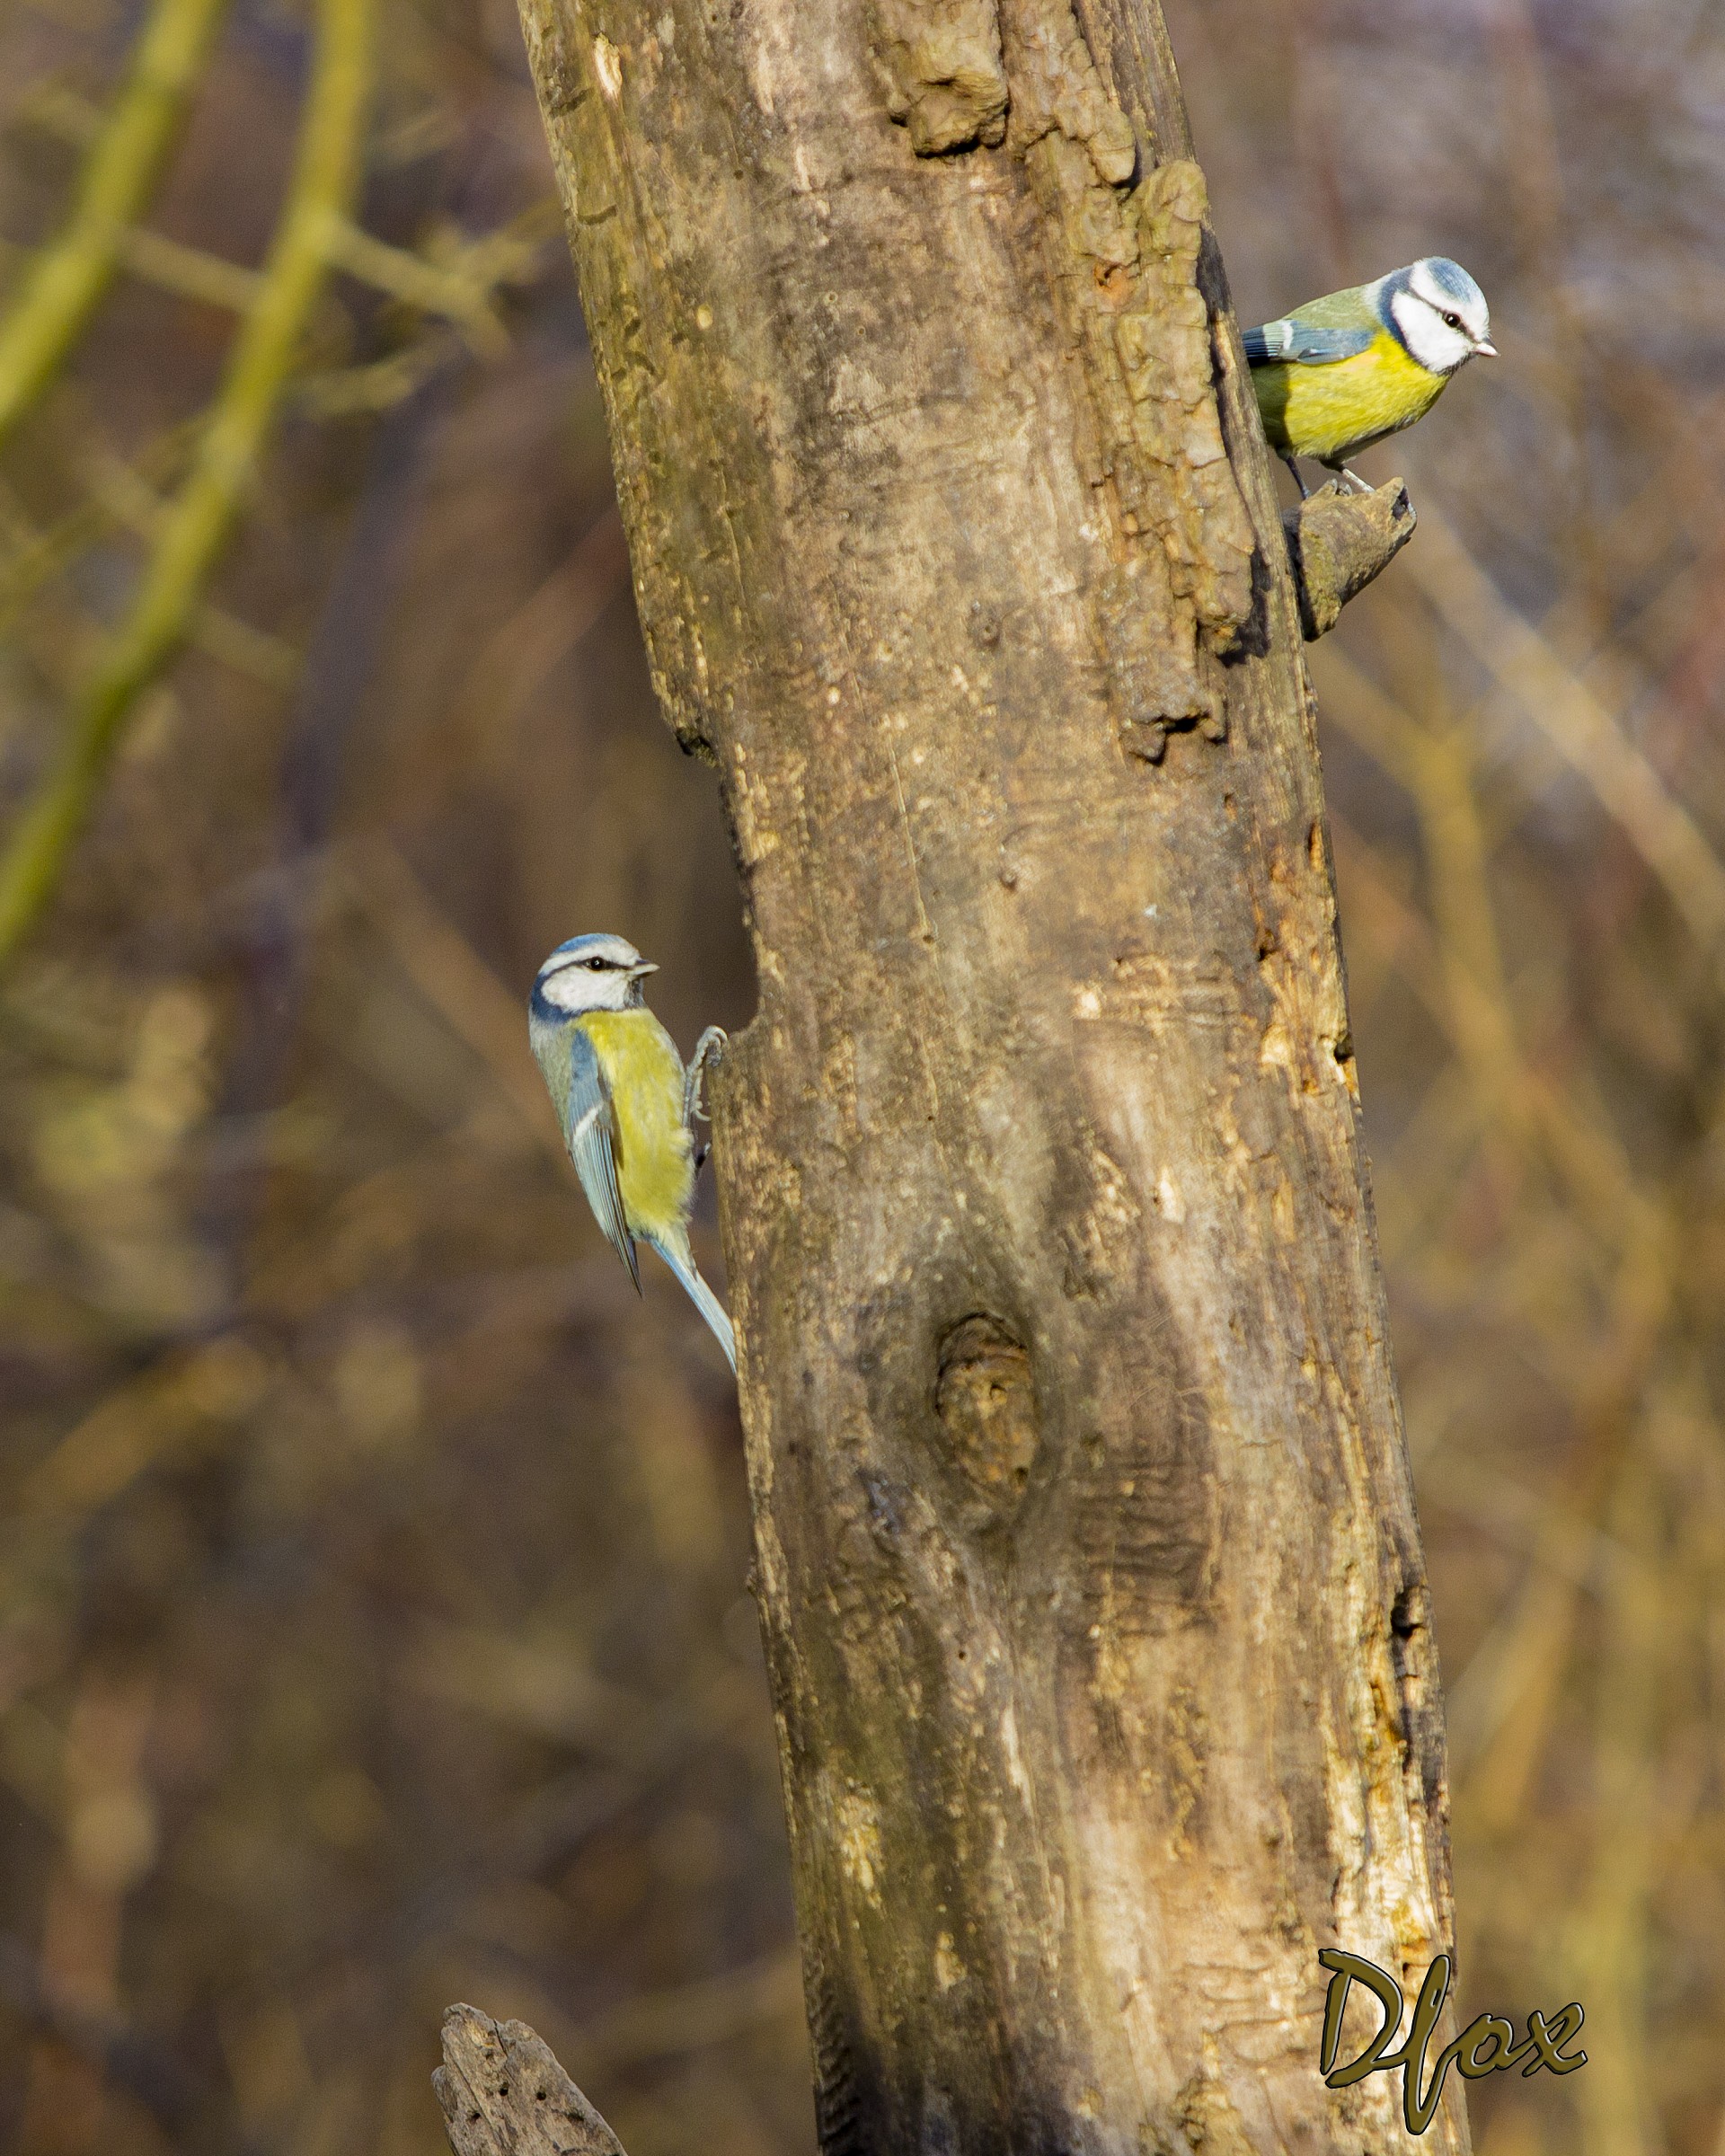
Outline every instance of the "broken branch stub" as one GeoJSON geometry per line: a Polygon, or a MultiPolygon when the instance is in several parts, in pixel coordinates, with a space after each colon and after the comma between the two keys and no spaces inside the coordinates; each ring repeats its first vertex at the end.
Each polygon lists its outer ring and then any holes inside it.
{"type": "Polygon", "coordinates": [[[1367,493],[1351,491],[1332,481],[1283,515],[1305,640],[1312,642],[1335,627],[1342,607],[1378,576],[1415,532],[1417,519],[1403,480],[1397,478],[1367,493]]]}
{"type": "Polygon", "coordinates": [[[526,2024],[512,2019],[499,2023],[470,2005],[456,2004],[446,2010],[442,2031],[443,2064],[431,2077],[455,2156],[624,2156],[623,2148],[605,2120],[576,2087],[547,2045],[526,2024]]]}

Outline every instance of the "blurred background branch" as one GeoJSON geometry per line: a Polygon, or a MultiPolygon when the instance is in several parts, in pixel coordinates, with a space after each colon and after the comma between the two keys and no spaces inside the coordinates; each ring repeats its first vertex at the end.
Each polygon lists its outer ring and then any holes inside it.
{"type": "Polygon", "coordinates": [[[190,93],[197,87],[226,0],[156,0],[139,38],[132,74],[93,138],[73,215],[66,228],[38,255],[0,325],[0,443],[4,440],[59,368],[114,274],[171,144],[190,93]]]}
{"type": "MultiPolygon", "coordinates": [[[[0,2134],[29,2156],[428,2155],[442,2135],[429,2085],[442,2007],[463,1996],[541,2029],[637,2156],[803,2156],[812,2139],[774,1749],[756,1639],[734,1396],[674,1288],[637,1298],[591,1229],[546,1123],[518,1006],[544,950],[578,928],[616,927],[663,963],[655,997],[686,1051],[703,1022],[744,1023],[754,991],[711,773],[680,757],[650,706],[597,406],[510,0],[376,0],[375,75],[339,234],[279,340],[245,457],[215,469],[210,435],[293,192],[318,21],[287,0],[114,12],[102,0],[18,0],[0,15],[0,323],[14,324],[95,190],[93,159],[165,19],[204,23],[155,151],[90,228],[108,265],[0,446],[0,850],[10,846],[141,613],[190,486],[229,505],[175,588],[173,649],[128,696],[79,838],[0,984],[0,2134]]],[[[1720,2156],[1725,2127],[1725,1150],[1719,862],[1725,852],[1725,295],[1722,13],[1690,0],[1169,0],[1172,31],[1239,307],[1249,319],[1438,248],[1482,278],[1507,358],[1461,379],[1425,425],[1363,460],[1374,482],[1406,473],[1420,529],[1312,653],[1365,1110],[1451,1719],[1464,2016],[1581,1997],[1600,2036],[1582,2074],[1473,2084],[1481,2156],[1720,2156]]]]}
{"type": "Polygon", "coordinates": [[[357,183],[369,66],[370,16],[367,0],[322,0],[298,154],[277,239],[246,306],[225,384],[202,429],[187,480],[155,524],[151,556],[128,614],[69,711],[61,744],[0,853],[0,965],[48,900],[128,715],[185,636],[202,588],[255,474],[257,456],[280,402],[304,329],[330,263],[350,245],[344,216],[357,183]]]}

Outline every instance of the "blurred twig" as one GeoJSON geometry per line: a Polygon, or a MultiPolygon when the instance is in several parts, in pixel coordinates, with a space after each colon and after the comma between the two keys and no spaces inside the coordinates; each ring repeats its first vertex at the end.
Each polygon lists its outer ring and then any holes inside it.
{"type": "Polygon", "coordinates": [[[72,220],[35,261],[0,329],[0,440],[4,440],[56,372],[113,276],[130,225],[148,195],[220,22],[226,0],[155,0],[137,49],[131,75],[93,141],[72,220]]]}
{"type": "Polygon", "coordinates": [[[296,386],[296,401],[318,417],[387,409],[409,394],[461,347],[494,360],[509,350],[509,336],[497,305],[504,289],[529,283],[538,275],[547,240],[561,228],[561,210],[554,198],[547,198],[498,230],[471,239],[447,226],[435,231],[421,250],[411,251],[387,244],[350,223],[343,223],[334,243],[336,267],[407,307],[452,325],[454,331],[430,333],[381,358],[305,375],[296,386]]]}
{"type": "Polygon", "coordinates": [[[346,856],[346,867],[413,985],[484,1063],[526,1130],[548,1155],[562,1164],[563,1144],[527,1050],[524,1000],[509,993],[436,905],[401,853],[385,839],[376,838],[346,856]]]}
{"type": "MultiPolygon", "coordinates": [[[[277,1109],[301,1012],[323,873],[352,738],[375,669],[425,477],[427,455],[451,379],[447,370],[428,377],[373,432],[367,482],[305,654],[281,762],[279,809],[272,839],[273,865],[251,891],[243,940],[246,960],[245,1017],[224,1090],[223,1109],[227,1115],[252,1118],[277,1109]]],[[[235,1293],[260,1191],[260,1162],[212,1180],[206,1218],[235,1293]]]]}
{"type": "Polygon", "coordinates": [[[332,229],[332,261],[336,267],[416,309],[456,323],[479,356],[495,358],[508,349],[508,336],[493,305],[487,283],[463,273],[458,267],[435,264],[419,254],[387,244],[344,219],[332,229]]]}
{"type": "Polygon", "coordinates": [[[259,273],[140,226],[126,233],[121,251],[125,266],[134,276],[175,294],[243,315],[256,301],[261,282],[259,273]]]}
{"type": "Polygon", "coordinates": [[[801,1964],[794,1948],[769,1954],[753,1965],[633,2000],[581,2031],[575,2044],[583,2072],[614,2071],[656,2057],[727,2041],[762,2021],[800,2016],[803,2003],[801,1964]]]}
{"type": "Polygon", "coordinates": [[[255,1405],[267,1378],[267,1365],[258,1352],[234,1335],[177,1354],[119,1386],[59,1441],[49,1456],[25,1478],[17,1499],[22,1511],[41,1521],[57,1518],[75,1524],[111,1500],[201,1422],[234,1420],[255,1405]]]}
{"type": "Polygon", "coordinates": [[[154,2036],[133,2026],[117,2014],[70,2006],[50,1997],[40,1979],[34,1954],[16,1936],[0,1933],[0,1996],[18,2017],[40,2035],[48,2036],[100,2070],[106,2079],[132,2094],[167,2133],[183,2132],[191,2124],[208,2091],[199,2087],[179,2057],[154,2036]]]}
{"type": "Polygon", "coordinates": [[[1349,830],[1348,851],[1356,873],[1368,880],[1376,934],[1392,922],[1402,949],[1413,961],[1401,970],[1461,1050],[1491,1074],[1486,1109],[1496,1103],[1517,1123],[1541,1131],[1553,1160],[1588,1205],[1597,1232],[1618,1244],[1657,1242],[1663,1224],[1659,1210],[1641,1197],[1622,1145],[1606,1124],[1586,1116],[1573,1098],[1529,1067],[1516,1044],[1487,899],[1484,850],[1463,764],[1465,748],[1457,739],[1431,737],[1339,650],[1329,650],[1322,662],[1325,711],[1402,783],[1413,798],[1438,860],[1438,906],[1458,915],[1436,938],[1398,897],[1369,844],[1349,830]],[[1451,845],[1461,852],[1458,863],[1443,860],[1451,845]],[[1438,972],[1446,984],[1440,998],[1434,984],[1438,972]],[[1468,888],[1464,898],[1454,895],[1458,880],[1468,888]]]}
{"type": "Polygon", "coordinates": [[[594,627],[629,579],[629,557],[615,500],[608,502],[555,570],[485,640],[464,674],[451,702],[447,724],[451,750],[478,764],[488,751],[507,754],[512,724],[523,708],[594,627]]]}
{"type": "MultiPolygon", "coordinates": [[[[1526,1580],[1450,1691],[1450,1737],[1469,1817],[1492,1833],[1520,1815],[1549,1735],[1587,1575],[1575,1558],[1597,1538],[1599,1512],[1633,1430],[1633,1401],[1672,1307],[1682,1259],[1669,1210],[1642,1192],[1618,1137],[1572,1088],[1555,1084],[1528,1062],[1517,1038],[1491,908],[1488,842],[1472,775],[1472,748],[1464,725],[1423,726],[1340,652],[1329,650],[1319,662],[1327,712],[1407,791],[1420,819],[1431,884],[1433,931],[1402,904],[1367,843],[1349,835],[1349,879],[1367,879],[1373,933],[1393,933],[1404,977],[1431,1009],[1473,1075],[1476,1129],[1510,1142],[1514,1153],[1541,1147],[1587,1213],[1591,1237],[1618,1258],[1605,1337],[1591,1364],[1575,1357],[1562,1305],[1530,1296],[1527,1315],[1553,1339],[1589,1433],[1570,1495],[1548,1498],[1526,1580]]],[[[1492,595],[1496,633],[1508,611],[1492,595]]]]}
{"type": "MultiPolygon", "coordinates": [[[[1647,2156],[1666,2144],[1656,2118],[1647,2053],[1645,2023],[1650,1955],[1650,1905],[1662,1829],[1659,1767],[1659,1709],[1668,1654],[1657,1577],[1639,1568],[1616,1574],[1607,1584],[1606,1614],[1592,1700],[1597,1819],[1591,1877],[1570,1920],[1572,1965],[1598,2037],[1595,2046],[1597,2072],[1578,2093],[1584,2156],[1647,2156]]],[[[1655,1540],[1653,1494],[1645,1462],[1629,1457],[1619,1470],[1610,1506],[1614,1533],[1645,1547],[1655,1540]]]]}
{"type": "MultiPolygon", "coordinates": [[[[300,654],[288,642],[243,621],[208,600],[197,609],[188,625],[188,639],[194,646],[279,693],[291,688],[299,675],[300,654]]],[[[92,499],[119,528],[128,529],[153,544],[161,537],[169,508],[142,473],[98,442],[84,459],[92,499]]]]}
{"type": "MultiPolygon", "coordinates": [[[[93,499],[84,500],[46,529],[37,530],[4,479],[0,479],[0,517],[12,552],[0,568],[0,634],[9,631],[31,599],[119,521],[110,505],[93,499]]],[[[195,431],[190,423],[166,429],[135,457],[131,469],[139,482],[152,488],[164,484],[181,463],[195,431]]]]}
{"type": "Polygon", "coordinates": [[[1607,815],[1617,823],[1659,879],[1679,915],[1716,962],[1725,952],[1725,868],[1688,811],[1674,798],[1651,764],[1624,734],[1617,720],[1561,659],[1535,628],[1504,599],[1439,512],[1422,504],[1420,544],[1408,552],[1412,574],[1437,611],[1592,791],[1607,815]]]}
{"type": "Polygon", "coordinates": [[[49,897],[128,714],[140,694],[183,641],[207,578],[236,517],[291,369],[302,331],[326,273],[332,240],[355,193],[369,74],[370,0],[319,0],[316,54],[291,190],[258,294],[243,323],[220,397],[200,441],[192,472],[168,510],[131,612],[69,717],[64,746],[24,811],[0,862],[0,962],[8,957],[49,897]]]}

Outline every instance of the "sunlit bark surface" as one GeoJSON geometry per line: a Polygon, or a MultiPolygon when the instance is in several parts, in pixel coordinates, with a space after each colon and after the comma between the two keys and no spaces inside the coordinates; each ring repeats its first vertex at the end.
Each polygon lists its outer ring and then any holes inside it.
{"type": "Polygon", "coordinates": [[[1417,1984],[1450,1937],[1443,1745],[1429,1613],[1374,1245],[1313,725],[1282,532],[1159,14],[1124,0],[524,0],[529,49],[569,213],[656,685],[678,735],[720,769],[757,957],[761,1005],[716,1083],[716,1147],[756,1514],[757,1572],[791,1822],[824,2148],[1219,2152],[1466,2148],[1458,2093],[1416,2145],[1387,2075],[1331,2096],[1317,2072],[1324,1945],[1340,1944],[1417,1984]]]}

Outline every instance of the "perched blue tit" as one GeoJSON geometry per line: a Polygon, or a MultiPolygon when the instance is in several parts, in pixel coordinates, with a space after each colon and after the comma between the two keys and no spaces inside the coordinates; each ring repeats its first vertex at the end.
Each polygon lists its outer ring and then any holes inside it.
{"type": "Polygon", "coordinates": [[[532,991],[529,1013],[530,1043],[557,1110],[568,1150],[597,1221],[641,1286],[635,1241],[650,1242],[675,1275],[736,1367],[734,1332],[729,1316],[694,1264],[687,1231],[696,1166],[693,1123],[701,1108],[701,1082],[706,1062],[725,1042],[716,1026],[704,1031],[686,1071],[670,1034],[643,1003],[642,979],[659,969],[620,936],[600,933],[578,936],[560,945],[541,966],[532,991]]]}
{"type": "Polygon", "coordinates": [[[1451,259],[1429,256],[1365,285],[1314,299],[1284,318],[1245,331],[1243,341],[1268,440],[1293,472],[1303,497],[1308,492],[1296,459],[1311,458],[1365,486],[1345,465],[1354,453],[1420,420],[1460,367],[1474,356],[1493,356],[1486,298],[1472,277],[1451,259]]]}

